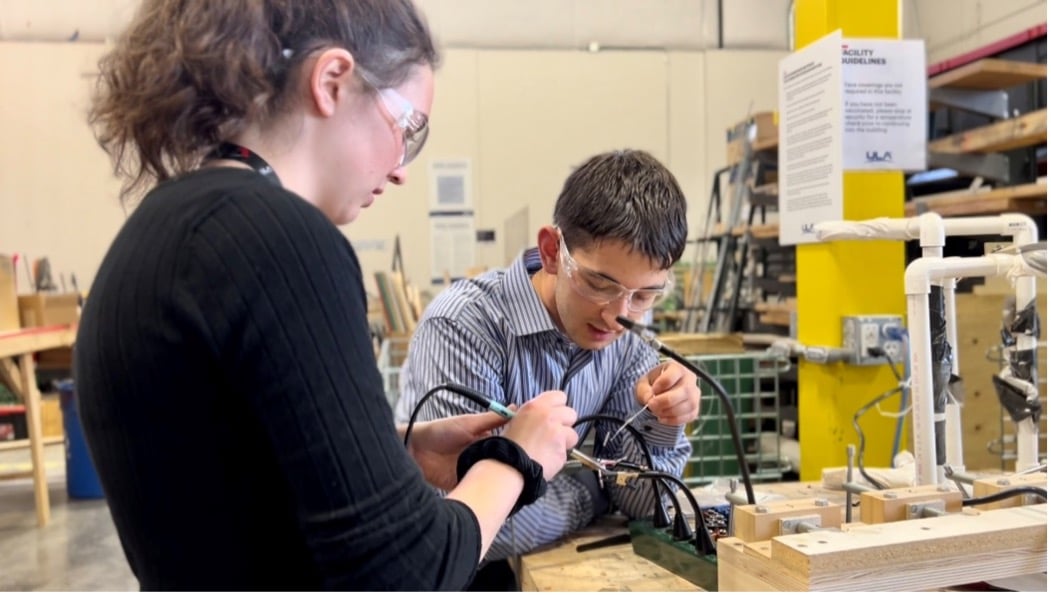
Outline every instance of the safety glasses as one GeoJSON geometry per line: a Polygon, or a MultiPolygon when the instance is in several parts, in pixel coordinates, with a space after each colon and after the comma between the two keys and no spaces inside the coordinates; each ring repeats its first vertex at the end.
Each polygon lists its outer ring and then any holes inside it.
{"type": "Polygon", "coordinates": [[[635,313],[642,313],[656,306],[670,294],[674,285],[673,276],[669,275],[662,288],[628,289],[602,274],[579,265],[571,255],[560,229],[560,255],[561,267],[574,290],[583,297],[598,305],[604,305],[621,300],[626,300],[628,310],[635,313]]]}
{"type": "Polygon", "coordinates": [[[401,132],[403,152],[397,167],[403,167],[415,159],[423,149],[429,133],[429,121],[427,115],[419,111],[406,99],[393,89],[388,88],[377,90],[381,103],[394,122],[394,126],[401,132]]]}
{"type": "Polygon", "coordinates": [[[392,88],[381,88],[374,82],[375,78],[367,71],[359,67],[358,72],[363,82],[375,91],[381,105],[392,121],[392,125],[396,133],[400,133],[402,144],[402,154],[396,167],[403,167],[413,161],[423,149],[429,133],[429,120],[427,115],[415,109],[413,104],[392,88]]]}

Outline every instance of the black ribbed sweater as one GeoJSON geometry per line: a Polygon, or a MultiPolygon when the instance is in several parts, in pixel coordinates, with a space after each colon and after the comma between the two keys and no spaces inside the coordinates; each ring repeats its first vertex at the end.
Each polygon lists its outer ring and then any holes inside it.
{"type": "Polygon", "coordinates": [[[437,498],[399,442],[369,340],[362,272],[349,242],[315,207],[248,170],[217,168],[192,173],[154,188],[126,222],[105,257],[86,301],[75,348],[75,379],[82,422],[128,561],[144,589],[462,589],[471,579],[479,556],[480,534],[476,518],[464,504],[437,498]]]}

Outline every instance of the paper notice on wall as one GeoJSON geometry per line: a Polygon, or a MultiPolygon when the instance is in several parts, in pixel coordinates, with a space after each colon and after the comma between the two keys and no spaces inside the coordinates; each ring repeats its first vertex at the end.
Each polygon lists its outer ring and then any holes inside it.
{"type": "Polygon", "coordinates": [[[843,169],[848,170],[885,170],[908,171],[926,170],[927,164],[927,80],[924,41],[916,40],[844,39],[842,43],[842,59],[844,104],[843,169]]]}
{"type": "Polygon", "coordinates": [[[463,211],[472,209],[471,182],[471,170],[470,159],[457,159],[435,160],[430,162],[430,211],[463,211]]]}
{"type": "Polygon", "coordinates": [[[779,88],[779,197],[778,201],[780,243],[784,245],[817,242],[813,227],[815,222],[843,219],[842,138],[842,68],[840,64],[841,34],[837,31],[780,60],[779,88]]]}
{"type": "Polygon", "coordinates": [[[431,275],[432,283],[443,283],[445,279],[457,279],[465,276],[467,271],[475,266],[476,244],[474,214],[453,214],[431,213],[430,219],[431,233],[431,275]]]}

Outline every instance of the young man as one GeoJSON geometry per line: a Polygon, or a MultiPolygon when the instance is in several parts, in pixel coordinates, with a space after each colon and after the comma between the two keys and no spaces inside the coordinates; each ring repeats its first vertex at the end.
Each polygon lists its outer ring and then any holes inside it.
{"type": "MultiPolygon", "coordinates": [[[[685,199],[673,175],[652,156],[642,151],[624,150],[595,155],[569,176],[555,205],[554,225],[539,229],[536,248],[528,249],[509,267],[455,283],[436,297],[420,321],[402,371],[402,393],[396,408],[396,420],[406,422],[423,393],[444,383],[462,384],[502,403],[520,406],[539,390],[562,389],[580,417],[604,413],[624,420],[644,405],[648,408],[632,424],[644,434],[656,468],[680,476],[691,449],[682,427],[697,416],[700,396],[695,375],[675,362],[658,363],[657,354],[614,320],[619,314],[638,320],[673,289],[672,265],[681,257],[686,241],[685,199]]],[[[606,511],[610,501],[632,518],[653,515],[653,490],[600,485],[594,473],[585,470],[561,475],[551,482],[546,495],[523,509],[502,530],[485,558],[495,560],[532,550],[584,526],[606,511]]],[[[424,420],[478,410],[476,405],[443,390],[425,403],[418,418],[424,420]]],[[[602,457],[644,460],[626,431],[600,451],[602,457]]],[[[589,428],[582,424],[577,431],[583,437],[589,428]]],[[[601,425],[599,429],[607,433],[613,426],[601,425]]],[[[596,436],[601,447],[605,436],[596,436]]]]}

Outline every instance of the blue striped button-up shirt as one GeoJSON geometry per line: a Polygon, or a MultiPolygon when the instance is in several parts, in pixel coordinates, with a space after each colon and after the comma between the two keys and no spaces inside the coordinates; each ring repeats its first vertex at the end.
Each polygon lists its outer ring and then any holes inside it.
{"type": "MultiPolygon", "coordinates": [[[[422,395],[432,388],[448,382],[464,385],[505,404],[521,405],[546,390],[564,390],[570,405],[581,417],[597,414],[626,418],[639,408],[633,392],[637,380],[659,362],[654,351],[628,332],[600,351],[585,350],[575,345],[556,327],[529,279],[541,265],[537,249],[528,250],[507,269],[491,271],[473,279],[458,281],[437,296],[425,312],[412,339],[401,377],[401,393],[395,412],[398,422],[405,423],[422,395]]],[[[546,495],[514,516],[513,531],[505,525],[485,558],[498,559],[525,552],[554,541],[592,522],[595,512],[590,488],[573,475],[558,475],[549,485],[546,495]]],[[[681,426],[665,426],[646,410],[632,424],[644,434],[656,468],[680,476],[691,449],[681,426]]],[[[610,496],[619,509],[634,518],[653,514],[653,493],[649,486],[627,487],[609,486],[610,496]]],[[[435,394],[419,413],[419,421],[480,410],[478,406],[457,395],[445,392],[435,394]]],[[[625,431],[600,454],[608,459],[626,456],[637,463],[644,460],[625,431]]],[[[576,427],[582,438],[589,431],[588,424],[576,427]]],[[[612,425],[600,425],[599,431],[610,431],[612,425]]]]}

